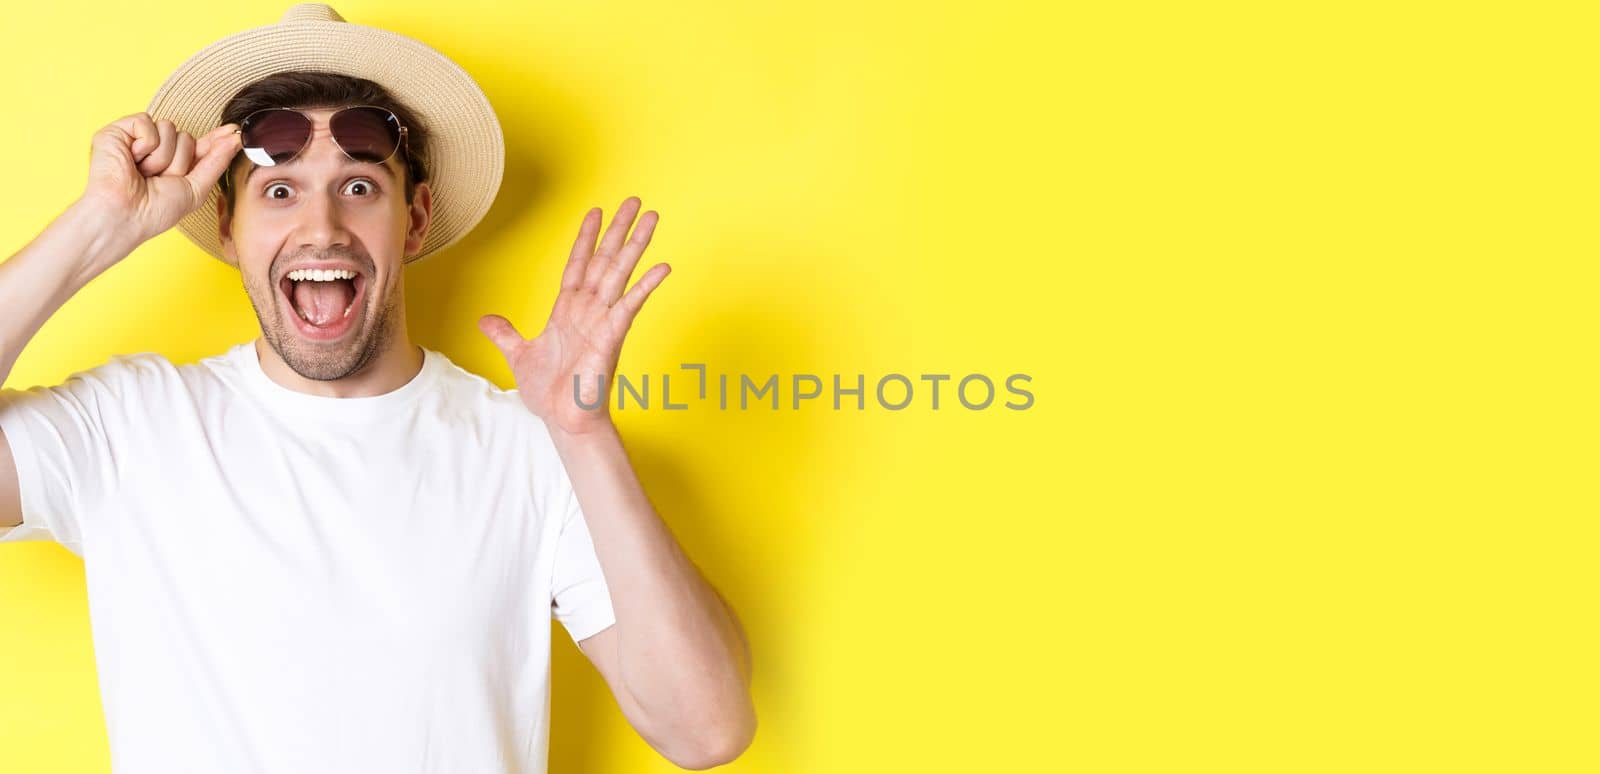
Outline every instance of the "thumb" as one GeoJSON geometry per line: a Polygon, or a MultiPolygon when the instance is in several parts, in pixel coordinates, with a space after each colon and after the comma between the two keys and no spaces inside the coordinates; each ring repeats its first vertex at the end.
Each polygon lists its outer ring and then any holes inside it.
{"type": "Polygon", "coordinates": [[[239,150],[241,142],[239,135],[233,133],[234,124],[226,124],[215,129],[196,142],[197,160],[186,178],[195,194],[195,201],[203,201],[211,187],[215,185],[239,150]]]}
{"type": "Polygon", "coordinates": [[[480,329],[502,353],[509,361],[515,349],[525,341],[510,321],[500,315],[490,314],[480,318],[478,325],[480,329]]]}

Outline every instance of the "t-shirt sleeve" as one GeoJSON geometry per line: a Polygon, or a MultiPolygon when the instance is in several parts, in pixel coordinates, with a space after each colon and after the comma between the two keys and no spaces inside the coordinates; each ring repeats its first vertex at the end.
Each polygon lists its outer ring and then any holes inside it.
{"type": "Polygon", "coordinates": [[[0,424],[15,462],[21,500],[22,524],[9,528],[0,528],[0,541],[52,540],[81,557],[89,516],[114,481],[117,461],[112,442],[112,428],[123,401],[128,399],[124,389],[131,356],[118,354],[101,366],[72,374],[60,385],[0,389],[0,424]]]}
{"type": "Polygon", "coordinates": [[[555,550],[552,591],[553,613],[575,642],[583,640],[614,624],[615,617],[607,585],[600,566],[584,516],[575,494],[567,485],[566,506],[555,550]]]}

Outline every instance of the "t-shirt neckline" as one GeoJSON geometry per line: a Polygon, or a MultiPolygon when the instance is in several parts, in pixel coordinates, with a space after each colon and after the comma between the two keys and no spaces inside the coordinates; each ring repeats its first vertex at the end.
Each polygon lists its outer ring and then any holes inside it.
{"type": "Polygon", "coordinates": [[[298,416],[310,416],[327,420],[352,422],[371,421],[392,416],[414,403],[432,384],[440,367],[440,354],[423,347],[423,364],[418,373],[404,385],[383,394],[357,397],[328,397],[300,392],[284,386],[271,379],[263,370],[254,340],[238,345],[234,355],[253,392],[273,408],[298,416]]]}

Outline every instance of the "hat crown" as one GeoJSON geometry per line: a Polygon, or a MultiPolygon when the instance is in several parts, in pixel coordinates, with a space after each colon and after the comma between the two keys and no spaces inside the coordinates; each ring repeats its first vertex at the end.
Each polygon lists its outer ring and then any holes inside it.
{"type": "Polygon", "coordinates": [[[306,3],[295,5],[285,12],[280,23],[307,22],[345,22],[344,18],[329,5],[318,3],[306,3]]]}
{"type": "MultiPolygon", "coordinates": [[[[247,29],[214,42],[186,60],[160,87],[146,111],[152,116],[171,120],[177,128],[198,138],[215,128],[226,107],[245,85],[285,72],[335,73],[380,84],[428,130],[429,187],[434,208],[421,248],[404,258],[408,264],[452,246],[480,223],[494,201],[505,171],[505,141],[498,119],[482,88],[456,63],[424,43],[392,31],[348,22],[325,3],[289,3],[280,21],[247,29]]],[[[177,228],[209,255],[233,266],[222,243],[218,206],[222,193],[212,185],[205,202],[178,221],[177,228]]]]}

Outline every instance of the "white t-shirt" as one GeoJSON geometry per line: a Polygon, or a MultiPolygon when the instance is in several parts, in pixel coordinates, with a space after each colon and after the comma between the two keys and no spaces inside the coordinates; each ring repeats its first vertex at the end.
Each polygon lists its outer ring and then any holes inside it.
{"type": "Polygon", "coordinates": [[[329,398],[292,391],[266,377],[252,342],[196,363],[177,365],[156,353],[118,355],[53,387],[0,390],[0,422],[17,460],[24,522],[0,540],[54,539],[84,559],[92,634],[114,774],[440,772],[537,774],[547,770],[551,614],[576,642],[614,624],[613,609],[583,514],[545,426],[517,397],[428,349],[420,374],[402,387],[377,397],[329,398]]]}

